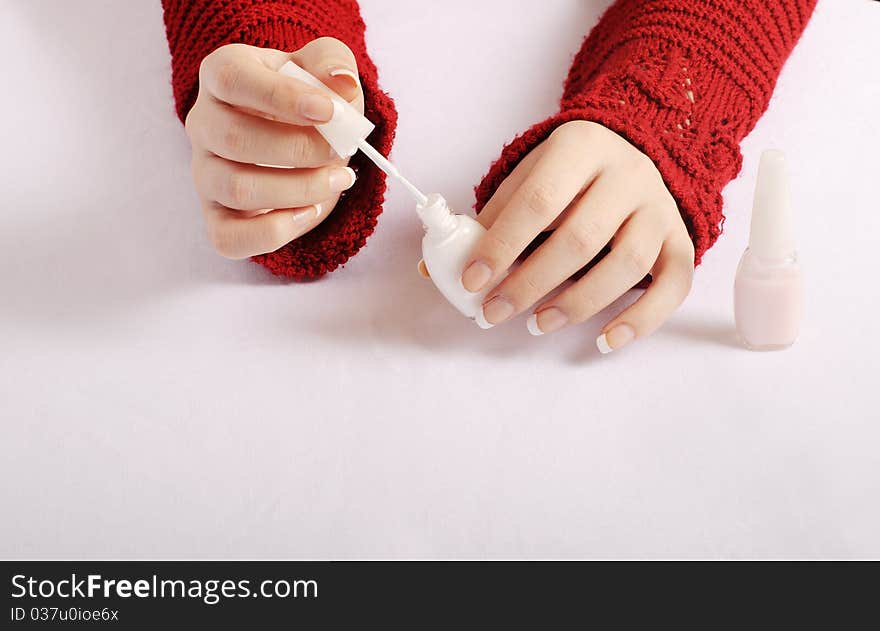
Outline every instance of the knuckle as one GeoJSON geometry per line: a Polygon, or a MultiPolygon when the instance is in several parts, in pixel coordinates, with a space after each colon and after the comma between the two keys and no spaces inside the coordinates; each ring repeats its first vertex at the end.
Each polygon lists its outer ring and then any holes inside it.
{"type": "Polygon", "coordinates": [[[304,166],[310,162],[311,149],[311,145],[307,136],[303,134],[296,134],[287,145],[287,156],[289,161],[292,166],[304,166]]]}
{"type": "Polygon", "coordinates": [[[223,98],[234,93],[240,82],[241,78],[241,70],[240,65],[231,60],[225,60],[218,65],[215,75],[215,84],[219,98],[223,98]]]}
{"type": "Polygon", "coordinates": [[[204,57],[200,62],[197,75],[200,83],[200,87],[204,86],[206,78],[210,75],[210,68],[216,63],[220,49],[218,49],[204,57]]]}
{"type": "Polygon", "coordinates": [[[683,255],[686,259],[689,265],[689,270],[691,279],[693,276],[693,267],[695,259],[695,250],[694,245],[690,238],[688,237],[683,239],[683,255]]]}
{"type": "Polygon", "coordinates": [[[587,143],[593,141],[604,131],[604,127],[592,121],[580,120],[577,120],[567,123],[558,129],[566,128],[567,134],[580,143],[587,143]]]}
{"type": "Polygon", "coordinates": [[[555,129],[548,138],[547,143],[552,149],[555,155],[561,163],[567,163],[574,164],[581,160],[585,150],[585,132],[583,132],[576,126],[579,122],[588,125],[592,124],[585,121],[575,121],[565,124],[555,129]]]}
{"type": "Polygon", "coordinates": [[[548,143],[555,144],[561,142],[565,142],[572,134],[575,129],[572,125],[572,122],[568,122],[556,127],[550,134],[547,139],[548,143]]]}
{"type": "Polygon", "coordinates": [[[554,203],[557,197],[556,187],[552,184],[547,182],[533,185],[528,188],[525,194],[525,208],[532,214],[541,219],[547,219],[555,215],[554,203]]]}
{"type": "Polygon", "coordinates": [[[516,253],[512,245],[505,236],[496,233],[490,230],[487,235],[487,250],[493,255],[488,258],[508,260],[515,258],[516,253]]]}
{"type": "Polygon", "coordinates": [[[644,153],[638,150],[633,150],[629,159],[628,168],[630,172],[641,177],[658,178],[659,173],[652,159],[644,153]]]}
{"type": "Polygon", "coordinates": [[[184,123],[184,127],[187,135],[191,142],[194,142],[196,130],[198,126],[198,122],[201,111],[198,100],[189,111],[186,116],[184,123]]]}
{"type": "Polygon", "coordinates": [[[285,109],[285,106],[289,104],[290,99],[288,93],[287,87],[287,82],[277,81],[273,81],[263,99],[266,107],[270,112],[274,112],[285,109]]]}
{"type": "Polygon", "coordinates": [[[335,48],[347,56],[354,57],[354,55],[349,46],[339,39],[332,37],[327,36],[316,39],[315,41],[318,45],[335,48]]]}
{"type": "Polygon", "coordinates": [[[586,221],[574,224],[565,234],[570,248],[577,254],[583,256],[588,256],[592,253],[601,249],[600,239],[601,227],[594,221],[586,221]]]}
{"type": "Polygon", "coordinates": [[[531,274],[525,274],[521,279],[521,285],[524,290],[525,296],[532,299],[536,299],[544,294],[544,289],[538,278],[531,274]]]}
{"type": "Polygon", "coordinates": [[[240,123],[230,123],[223,132],[222,137],[222,145],[223,149],[233,155],[239,156],[245,154],[250,147],[251,141],[251,135],[246,126],[240,123]]]}
{"type": "Polygon", "coordinates": [[[233,207],[241,209],[246,209],[254,196],[255,188],[255,183],[253,177],[247,174],[236,171],[232,171],[228,176],[226,186],[227,197],[233,207]]]}
{"type": "Polygon", "coordinates": [[[301,178],[300,183],[300,196],[303,201],[316,201],[327,196],[327,192],[329,189],[329,174],[320,171],[301,178]]]}
{"type": "Polygon", "coordinates": [[[249,46],[239,43],[227,43],[216,48],[209,56],[213,58],[226,58],[234,55],[237,53],[242,51],[249,46]]]}
{"type": "Polygon", "coordinates": [[[639,277],[643,276],[649,272],[652,266],[652,262],[644,251],[636,247],[630,246],[623,246],[621,254],[621,260],[626,271],[632,277],[639,277]]]}
{"type": "Polygon", "coordinates": [[[237,251],[237,245],[238,241],[233,231],[218,225],[209,225],[207,231],[209,239],[216,253],[221,256],[228,259],[236,259],[241,258],[237,251]]]}

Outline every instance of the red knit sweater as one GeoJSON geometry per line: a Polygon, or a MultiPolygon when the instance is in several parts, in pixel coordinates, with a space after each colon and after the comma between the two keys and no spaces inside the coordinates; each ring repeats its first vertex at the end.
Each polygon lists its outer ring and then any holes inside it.
{"type": "MultiPolygon", "coordinates": [[[[241,43],[291,52],[320,37],[332,36],[346,43],[356,56],[365,99],[365,115],[377,125],[369,140],[385,156],[390,152],[396,126],[397,114],[391,99],[379,89],[377,69],[367,54],[364,38],[365,29],[356,0],[163,0],[165,25],[172,59],[172,84],[179,117],[183,120],[195,101],[198,90],[198,73],[201,60],[217,48],[228,43],[241,43]]],[[[359,152],[349,163],[358,173],[356,185],[342,196],[331,214],[318,227],[275,252],[253,258],[277,275],[298,279],[318,278],[342,265],[362,247],[375,228],[384,198],[386,176],[359,152]]]]}
{"type": "MultiPolygon", "coordinates": [[[[805,27],[817,0],[617,0],[600,19],[576,56],[567,79],[559,113],[533,126],[507,146],[476,189],[478,212],[520,160],[560,124],[577,119],[596,121],[625,137],[654,161],[679,206],[695,245],[697,262],[720,234],[723,220],[721,190],[739,172],[742,160],[738,145],[766,109],[780,70],[805,27]]],[[[367,104],[366,115],[378,125],[370,141],[387,155],[393,139],[396,117],[392,101],[378,88],[376,69],[366,53],[363,23],[355,0],[163,0],[173,71],[173,87],[181,120],[195,100],[200,59],[224,43],[237,42],[292,51],[319,36],[329,35],[345,41],[357,56],[367,104]]],[[[343,264],[361,248],[375,227],[386,187],[383,174],[359,154],[352,161],[359,174],[358,182],[320,227],[272,254],[254,258],[276,274],[297,278],[317,277],[343,264]]]]}

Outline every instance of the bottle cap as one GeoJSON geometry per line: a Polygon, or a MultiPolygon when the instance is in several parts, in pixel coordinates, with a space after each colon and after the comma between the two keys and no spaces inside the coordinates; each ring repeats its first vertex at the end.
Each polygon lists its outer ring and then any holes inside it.
{"type": "Polygon", "coordinates": [[[450,234],[455,229],[455,222],[454,215],[448,205],[444,197],[435,193],[428,195],[424,204],[418,204],[416,210],[426,231],[434,238],[441,240],[450,234]]]}
{"type": "Polygon", "coordinates": [[[334,107],[333,118],[328,122],[315,127],[341,158],[351,157],[357,152],[360,142],[365,140],[376,126],[350,104],[312,75],[292,62],[288,61],[278,70],[281,74],[297,79],[321,91],[333,101],[334,107]]]}
{"type": "Polygon", "coordinates": [[[758,257],[773,259],[783,259],[794,255],[796,249],[794,235],[793,214],[785,156],[783,152],[776,150],[767,150],[762,154],[759,166],[752,214],[749,247],[758,257]]]}

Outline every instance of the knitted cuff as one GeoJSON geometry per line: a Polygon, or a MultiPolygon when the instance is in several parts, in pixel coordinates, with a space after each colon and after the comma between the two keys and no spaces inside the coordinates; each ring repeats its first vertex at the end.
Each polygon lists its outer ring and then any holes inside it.
{"type": "MultiPolygon", "coordinates": [[[[195,101],[198,91],[198,72],[202,59],[220,46],[230,43],[240,43],[292,52],[318,37],[335,37],[349,46],[356,57],[365,100],[365,115],[377,125],[368,141],[385,156],[390,152],[396,127],[397,115],[392,99],[379,88],[377,70],[367,53],[364,38],[365,27],[355,0],[292,1],[226,0],[163,0],[167,35],[172,57],[173,88],[178,116],[183,121],[195,101]]],[[[298,280],[315,279],[341,266],[360,250],[374,230],[384,202],[385,174],[360,153],[349,161],[358,176],[355,186],[343,193],[333,211],[318,227],[275,252],[254,257],[254,261],[264,266],[276,275],[298,280]]]]}
{"type": "Polygon", "coordinates": [[[677,203],[695,247],[695,263],[699,264],[701,257],[720,235],[723,218],[720,180],[733,178],[742,164],[738,144],[720,126],[702,133],[696,124],[691,77],[696,71],[677,55],[646,51],[644,55],[633,63],[595,76],[588,88],[564,99],[561,112],[535,125],[504,147],[500,158],[476,188],[477,210],[481,210],[497,188],[525,156],[562,124],[576,119],[596,122],[617,133],[653,160],[677,203]]]}
{"type": "Polygon", "coordinates": [[[536,125],[510,143],[476,190],[479,211],[518,162],[557,127],[570,120],[592,120],[618,133],[653,160],[678,205],[695,247],[696,263],[720,235],[723,222],[721,190],[741,170],[740,140],[749,132],[766,109],[779,71],[798,39],[815,5],[815,0],[715,0],[711,4],[686,0],[618,0],[604,15],[575,58],[566,85],[559,113],[536,125]]]}

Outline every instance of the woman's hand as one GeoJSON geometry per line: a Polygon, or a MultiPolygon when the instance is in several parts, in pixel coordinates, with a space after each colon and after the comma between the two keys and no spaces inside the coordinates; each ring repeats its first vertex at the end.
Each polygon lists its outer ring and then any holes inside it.
{"type": "Polygon", "coordinates": [[[550,137],[527,156],[498,189],[477,218],[489,230],[475,250],[461,277],[464,287],[474,293],[498,281],[540,232],[556,228],[551,236],[515,270],[488,293],[483,305],[483,317],[488,326],[500,324],[537,304],[527,326],[537,336],[590,319],[651,273],[653,280],[644,295],[604,327],[596,345],[605,354],[657,329],[685,299],[691,287],[695,251],[675,202],[651,160],[617,134],[596,123],[575,120],[558,127],[550,137]],[[548,300],[543,299],[592,260],[609,244],[611,251],[584,276],[548,300]]]}
{"type": "Polygon", "coordinates": [[[333,210],[341,192],[354,185],[355,174],[323,139],[313,126],[330,120],[333,115],[333,102],[319,91],[299,81],[276,72],[286,61],[294,61],[362,111],[364,102],[354,55],[340,40],[321,37],[292,54],[237,44],[222,46],[204,59],[200,67],[198,97],[186,120],[186,130],[192,144],[192,175],[201,199],[208,233],[217,251],[225,257],[237,259],[272,252],[314,228],[333,210]]]}

